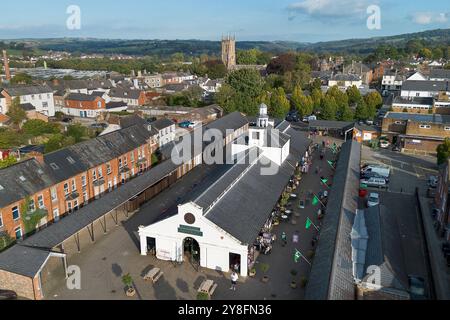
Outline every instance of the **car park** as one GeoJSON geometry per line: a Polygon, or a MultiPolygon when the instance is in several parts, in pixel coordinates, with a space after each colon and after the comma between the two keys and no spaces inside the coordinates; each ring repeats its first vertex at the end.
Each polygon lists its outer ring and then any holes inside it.
{"type": "Polygon", "coordinates": [[[385,179],[383,178],[371,178],[369,179],[363,179],[361,180],[361,184],[367,185],[368,187],[387,188],[388,188],[388,185],[385,179]]]}
{"type": "Polygon", "coordinates": [[[374,207],[379,205],[380,203],[380,198],[379,194],[375,193],[370,193],[368,199],[367,203],[368,207],[374,207]]]}

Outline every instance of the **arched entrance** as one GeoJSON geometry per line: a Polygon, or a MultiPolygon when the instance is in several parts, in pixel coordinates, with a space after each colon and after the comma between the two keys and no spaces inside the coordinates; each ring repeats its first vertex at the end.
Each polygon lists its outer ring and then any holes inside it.
{"type": "Polygon", "coordinates": [[[191,238],[186,238],[183,242],[183,253],[184,261],[188,261],[193,266],[194,266],[197,270],[200,265],[200,246],[198,242],[195,239],[191,238]]]}

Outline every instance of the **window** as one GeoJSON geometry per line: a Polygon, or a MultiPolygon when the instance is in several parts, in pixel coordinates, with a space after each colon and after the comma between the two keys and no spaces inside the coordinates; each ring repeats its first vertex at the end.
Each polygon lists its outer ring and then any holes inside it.
{"type": "Polygon", "coordinates": [[[19,207],[17,206],[16,206],[12,208],[12,212],[13,218],[15,221],[19,219],[20,215],[19,207]]]}
{"type": "Polygon", "coordinates": [[[395,121],[395,124],[399,125],[403,125],[403,122],[401,121],[395,121]]]}
{"type": "Polygon", "coordinates": [[[48,108],[48,103],[47,102],[43,102],[42,105],[43,108],[46,109],[48,108]]]}
{"type": "Polygon", "coordinates": [[[56,188],[52,188],[51,191],[51,198],[52,202],[57,200],[57,192],[56,188]]]}
{"type": "Polygon", "coordinates": [[[72,192],[75,192],[77,189],[76,184],[76,180],[74,179],[73,178],[71,184],[72,182],[72,192]]]}
{"type": "Polygon", "coordinates": [[[97,171],[95,170],[92,171],[93,181],[96,181],[97,179],[97,171]]]}
{"type": "Polygon", "coordinates": [[[122,160],[123,159],[119,158],[119,168],[122,168],[123,164],[122,165],[122,160]]]}
{"type": "Polygon", "coordinates": [[[86,176],[82,176],[81,179],[83,188],[85,185],[86,187],[87,181],[86,180],[86,176]]]}
{"type": "Polygon", "coordinates": [[[429,125],[420,125],[420,128],[423,129],[431,129],[431,126],[429,125]]]}
{"type": "Polygon", "coordinates": [[[34,212],[36,208],[35,207],[35,203],[34,199],[30,199],[29,206],[29,208],[28,208],[30,212],[34,212]]]}
{"type": "Polygon", "coordinates": [[[450,127],[448,126],[444,128],[446,132],[447,131],[450,131],[450,127]]]}
{"type": "Polygon", "coordinates": [[[103,178],[103,172],[102,167],[99,167],[98,170],[98,175],[100,179],[103,178]]]}
{"type": "Polygon", "coordinates": [[[0,227],[4,226],[3,225],[2,215],[0,211],[0,227]]]}
{"type": "Polygon", "coordinates": [[[134,163],[135,159],[135,155],[133,151],[130,155],[131,161],[131,163],[134,163]]]}
{"type": "Polygon", "coordinates": [[[87,191],[84,191],[83,194],[83,198],[84,204],[87,204],[89,199],[88,200],[88,196],[87,191]]]}
{"type": "Polygon", "coordinates": [[[45,208],[44,199],[43,195],[39,195],[38,198],[38,206],[40,209],[44,209],[45,208]]]}
{"type": "Polygon", "coordinates": [[[67,203],[68,208],[68,212],[71,213],[72,213],[72,203],[70,202],[67,203]]]}
{"type": "Polygon", "coordinates": [[[124,163],[124,166],[127,166],[128,163],[127,162],[128,160],[126,155],[123,159],[124,163]]]}
{"type": "Polygon", "coordinates": [[[65,195],[68,195],[69,193],[69,184],[66,182],[64,185],[64,189],[65,195]]]}
{"type": "Polygon", "coordinates": [[[16,239],[21,239],[22,237],[22,232],[21,227],[17,227],[15,230],[15,233],[16,239]]]}
{"type": "Polygon", "coordinates": [[[111,168],[111,164],[109,163],[106,164],[107,175],[110,175],[112,172],[111,168]]]}
{"type": "Polygon", "coordinates": [[[74,208],[73,207],[74,211],[77,211],[79,208],[78,200],[74,200],[73,204],[74,208]]]}

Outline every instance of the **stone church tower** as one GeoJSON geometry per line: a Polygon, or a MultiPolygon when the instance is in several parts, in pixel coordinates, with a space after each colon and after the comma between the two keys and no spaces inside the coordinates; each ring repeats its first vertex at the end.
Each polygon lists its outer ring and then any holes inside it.
{"type": "Polygon", "coordinates": [[[236,42],[235,37],[226,36],[228,37],[222,37],[222,60],[227,69],[230,69],[236,66],[236,42]]]}

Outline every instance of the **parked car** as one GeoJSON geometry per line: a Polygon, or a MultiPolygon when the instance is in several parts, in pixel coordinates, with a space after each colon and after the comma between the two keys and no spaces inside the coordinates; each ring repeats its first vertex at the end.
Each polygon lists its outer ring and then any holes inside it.
{"type": "Polygon", "coordinates": [[[388,188],[388,185],[385,179],[383,178],[372,178],[368,179],[363,179],[361,180],[361,184],[366,185],[369,187],[388,188]]]}
{"type": "Polygon", "coordinates": [[[93,123],[95,124],[91,124],[90,127],[94,129],[106,129],[108,126],[108,124],[104,123],[93,123]]]}
{"type": "Polygon", "coordinates": [[[376,173],[383,177],[388,178],[390,175],[390,168],[388,167],[377,165],[369,165],[365,167],[360,171],[364,174],[371,173],[376,173]]]}
{"type": "Polygon", "coordinates": [[[9,290],[0,290],[0,301],[3,300],[17,300],[18,297],[17,296],[16,292],[9,290]]]}
{"type": "Polygon", "coordinates": [[[389,178],[383,176],[375,172],[365,172],[367,173],[362,173],[361,176],[362,179],[379,178],[381,178],[385,179],[388,184],[389,182],[389,178]]]}
{"type": "Polygon", "coordinates": [[[189,121],[186,121],[179,123],[179,127],[184,128],[190,128],[195,125],[193,122],[189,121]]]}
{"type": "Polygon", "coordinates": [[[401,152],[401,148],[397,145],[394,145],[392,149],[392,151],[397,152],[401,152]]]}
{"type": "Polygon", "coordinates": [[[390,144],[389,141],[383,140],[381,140],[380,143],[380,147],[384,149],[385,149],[389,148],[390,144]]]}
{"type": "Polygon", "coordinates": [[[374,207],[379,205],[380,203],[380,197],[378,193],[370,193],[369,196],[367,203],[368,207],[374,207]]]}
{"type": "Polygon", "coordinates": [[[408,276],[409,287],[409,291],[411,298],[411,300],[423,300],[427,299],[425,280],[425,279],[419,276],[408,276]]]}

